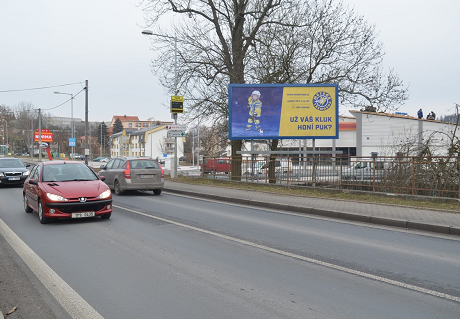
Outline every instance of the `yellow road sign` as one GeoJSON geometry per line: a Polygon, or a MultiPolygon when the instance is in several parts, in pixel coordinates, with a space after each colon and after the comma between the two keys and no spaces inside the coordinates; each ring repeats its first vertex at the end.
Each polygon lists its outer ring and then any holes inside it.
{"type": "Polygon", "coordinates": [[[171,96],[171,113],[183,113],[183,100],[184,100],[183,96],[171,96]]]}

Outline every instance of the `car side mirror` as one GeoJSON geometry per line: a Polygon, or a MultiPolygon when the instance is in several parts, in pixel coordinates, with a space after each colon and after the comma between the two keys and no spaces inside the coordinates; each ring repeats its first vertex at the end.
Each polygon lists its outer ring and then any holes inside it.
{"type": "Polygon", "coordinates": [[[99,176],[99,177],[101,181],[105,181],[105,179],[106,181],[105,176],[99,176]]]}
{"type": "Polygon", "coordinates": [[[102,165],[101,164],[100,169],[105,170],[106,169],[106,165],[102,165]]]}
{"type": "Polygon", "coordinates": [[[38,183],[36,179],[30,179],[29,182],[29,184],[33,185],[37,185],[38,183]]]}

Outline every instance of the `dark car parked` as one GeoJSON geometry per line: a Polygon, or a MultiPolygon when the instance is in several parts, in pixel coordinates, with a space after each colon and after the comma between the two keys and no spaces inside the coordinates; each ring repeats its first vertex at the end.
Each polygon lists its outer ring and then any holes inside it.
{"type": "Polygon", "coordinates": [[[7,157],[5,158],[0,158],[0,185],[22,185],[29,175],[29,165],[26,166],[22,161],[22,160],[18,158],[7,157]]]}
{"type": "Polygon", "coordinates": [[[99,174],[105,177],[105,183],[118,195],[127,190],[151,190],[156,195],[161,194],[164,184],[164,171],[158,163],[157,161],[149,157],[119,157],[111,160],[106,165],[102,165],[99,174]]]}

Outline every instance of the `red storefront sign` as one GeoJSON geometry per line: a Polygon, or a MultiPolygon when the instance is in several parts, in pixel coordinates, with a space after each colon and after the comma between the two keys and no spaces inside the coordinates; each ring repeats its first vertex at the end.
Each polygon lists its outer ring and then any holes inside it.
{"type": "MultiPolygon", "coordinates": [[[[53,133],[48,129],[42,129],[41,132],[41,141],[44,142],[52,142],[53,140],[53,133]]],[[[34,135],[34,141],[38,142],[40,140],[39,137],[38,131],[37,129],[34,135]]]]}

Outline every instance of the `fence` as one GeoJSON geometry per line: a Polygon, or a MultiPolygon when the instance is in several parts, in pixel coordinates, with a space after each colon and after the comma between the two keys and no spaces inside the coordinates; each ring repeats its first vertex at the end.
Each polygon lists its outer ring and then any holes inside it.
{"type": "Polygon", "coordinates": [[[332,188],[362,190],[377,192],[394,193],[443,197],[460,198],[459,179],[459,157],[331,157],[331,155],[312,155],[307,157],[276,157],[270,161],[270,157],[250,156],[246,157],[242,156],[233,158],[204,158],[201,175],[216,179],[230,179],[232,175],[231,164],[236,161],[241,164],[241,172],[232,176],[242,181],[258,183],[272,183],[296,186],[308,186],[320,188],[332,188]],[[223,160],[229,164],[227,168],[221,170],[217,167],[209,168],[206,163],[216,163],[223,160]]]}

